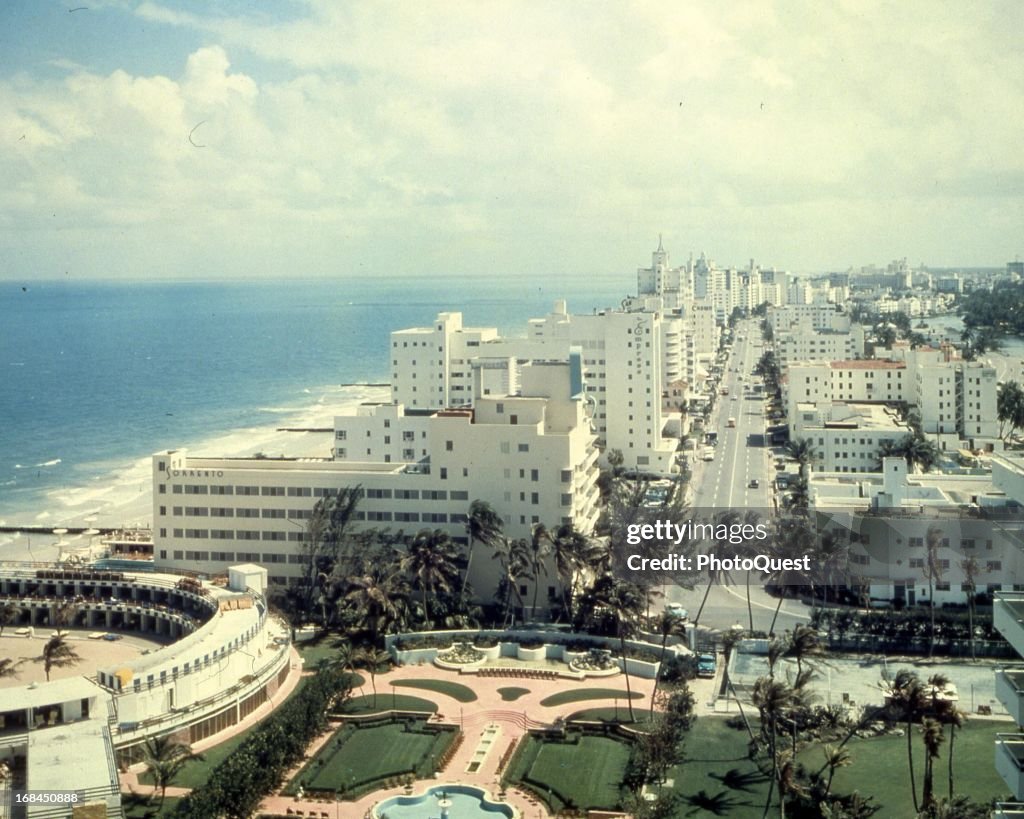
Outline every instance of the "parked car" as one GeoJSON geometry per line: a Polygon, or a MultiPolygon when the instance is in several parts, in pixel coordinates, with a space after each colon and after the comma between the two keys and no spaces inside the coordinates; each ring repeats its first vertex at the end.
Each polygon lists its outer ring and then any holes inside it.
{"type": "Polygon", "coordinates": [[[757,479],[751,479],[748,485],[749,488],[753,488],[754,489],[759,488],[759,480],[757,479]]]}
{"type": "Polygon", "coordinates": [[[699,654],[697,660],[697,676],[701,678],[714,678],[716,671],[716,658],[714,654],[699,654]]]}
{"type": "Polygon", "coordinates": [[[665,613],[670,615],[677,619],[684,620],[688,619],[688,610],[679,603],[670,603],[665,604],[665,613]]]}

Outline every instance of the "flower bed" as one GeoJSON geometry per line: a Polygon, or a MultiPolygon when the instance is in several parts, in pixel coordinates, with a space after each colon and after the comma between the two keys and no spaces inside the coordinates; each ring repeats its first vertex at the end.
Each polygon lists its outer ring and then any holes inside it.
{"type": "Polygon", "coordinates": [[[467,643],[455,642],[450,650],[440,652],[437,656],[437,661],[440,663],[462,666],[467,666],[481,663],[485,661],[486,657],[485,653],[475,648],[467,643]]]}

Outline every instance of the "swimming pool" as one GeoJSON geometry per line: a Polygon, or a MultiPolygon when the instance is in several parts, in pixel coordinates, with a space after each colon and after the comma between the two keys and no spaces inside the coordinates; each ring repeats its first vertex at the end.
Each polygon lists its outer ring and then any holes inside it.
{"type": "Polygon", "coordinates": [[[447,810],[448,819],[515,819],[519,813],[509,805],[490,800],[486,791],[480,788],[455,784],[434,786],[418,796],[398,796],[387,799],[376,805],[373,810],[374,819],[440,819],[443,809],[439,806],[443,796],[451,803],[447,810]]]}

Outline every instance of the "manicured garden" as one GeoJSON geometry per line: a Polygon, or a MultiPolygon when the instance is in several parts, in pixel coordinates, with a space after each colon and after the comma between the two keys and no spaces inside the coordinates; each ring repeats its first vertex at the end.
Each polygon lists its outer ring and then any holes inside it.
{"type": "Polygon", "coordinates": [[[477,695],[472,689],[465,685],[445,680],[431,679],[410,679],[391,682],[392,686],[399,687],[415,688],[439,693],[453,698],[462,703],[477,701],[477,695]]]}
{"type": "Polygon", "coordinates": [[[555,707],[576,702],[591,700],[614,699],[626,700],[630,698],[634,700],[640,699],[644,696],[638,692],[629,693],[625,690],[602,688],[575,688],[559,692],[540,701],[540,705],[546,707],[555,707]]]}
{"type": "Polygon", "coordinates": [[[525,737],[510,764],[506,778],[525,785],[558,810],[566,808],[615,809],[620,803],[619,791],[630,756],[630,746],[613,738],[575,733],[563,741],[551,741],[534,736],[525,737]]]}
{"type": "Polygon", "coordinates": [[[352,799],[379,786],[383,780],[411,775],[416,778],[430,777],[438,763],[457,735],[454,730],[428,725],[422,720],[390,720],[370,725],[349,724],[341,727],[289,784],[284,793],[295,794],[300,786],[308,793],[331,791],[352,799]]]}

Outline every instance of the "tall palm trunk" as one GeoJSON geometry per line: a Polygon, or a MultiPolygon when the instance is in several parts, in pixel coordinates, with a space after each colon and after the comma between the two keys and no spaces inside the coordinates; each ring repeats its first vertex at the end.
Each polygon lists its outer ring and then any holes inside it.
{"type": "Polygon", "coordinates": [[[627,693],[627,704],[631,722],[635,722],[634,711],[632,701],[632,696],[630,675],[628,669],[628,660],[626,650],[625,637],[620,628],[620,651],[623,663],[623,671],[625,678],[627,693]]]}
{"type": "Polygon", "coordinates": [[[658,691],[661,673],[664,666],[665,657],[667,649],[668,630],[663,630],[663,636],[661,648],[661,654],[658,669],[655,675],[654,681],[654,685],[651,696],[650,711],[651,718],[653,719],[656,695],[658,691]]]}
{"type": "Polygon", "coordinates": [[[776,734],[774,716],[770,723],[769,741],[772,764],[772,772],[765,804],[762,816],[763,819],[768,815],[775,786],[777,782],[778,760],[776,752],[776,734]]]}
{"type": "Polygon", "coordinates": [[[954,751],[954,744],[956,729],[955,722],[950,722],[950,734],[948,760],[948,798],[952,802],[954,793],[954,765],[953,761],[954,751]]]}
{"type": "Polygon", "coordinates": [[[746,573],[745,581],[746,589],[746,599],[748,611],[749,629],[751,633],[754,631],[751,596],[750,577],[750,573],[749,569],[746,573]]]}
{"type": "Polygon", "coordinates": [[[920,805],[918,799],[916,787],[916,778],[913,761],[912,746],[912,714],[908,713],[907,718],[906,731],[909,777],[911,788],[915,814],[920,811],[920,805]]]}
{"type": "Polygon", "coordinates": [[[693,621],[695,629],[698,624],[710,592],[713,582],[712,578],[710,576],[708,580],[708,585],[705,591],[700,605],[693,621]]]}
{"type": "Polygon", "coordinates": [[[930,620],[929,645],[929,658],[933,657],[935,640],[935,615],[934,592],[934,583],[930,570],[929,575],[929,598],[930,620]]]}
{"type": "Polygon", "coordinates": [[[460,591],[460,599],[465,597],[465,595],[471,568],[473,554],[473,550],[475,539],[470,535],[467,552],[467,563],[465,573],[460,591]]]}

